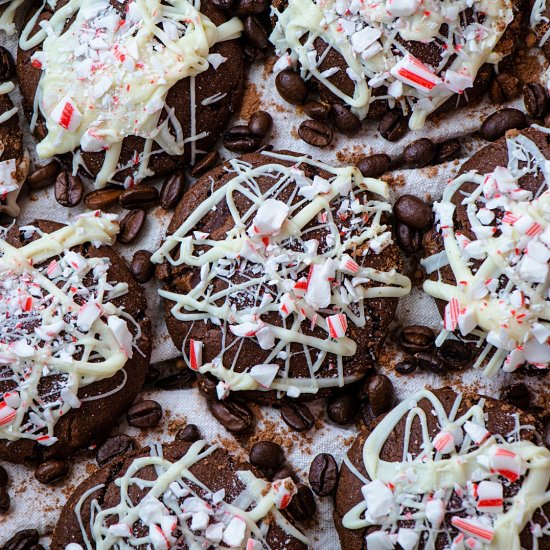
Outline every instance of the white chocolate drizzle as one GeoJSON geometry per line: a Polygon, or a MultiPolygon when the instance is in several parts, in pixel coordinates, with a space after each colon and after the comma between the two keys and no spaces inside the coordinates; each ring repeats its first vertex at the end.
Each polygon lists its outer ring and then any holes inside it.
{"type": "Polygon", "coordinates": [[[23,4],[24,0],[0,0],[0,30],[4,31],[7,35],[11,35],[15,34],[16,30],[14,21],[17,9],[23,4]]]}
{"type": "Polygon", "coordinates": [[[186,0],[133,0],[127,4],[125,14],[121,15],[107,0],[72,0],[55,11],[50,20],[41,24],[42,30],[29,37],[41,9],[23,31],[20,43],[21,49],[30,49],[42,43],[42,49],[32,55],[32,66],[43,70],[36,94],[36,103],[46,121],[48,134],[37,146],[37,153],[42,159],[81,148],[85,152],[105,152],[105,160],[95,182],[96,187],[103,187],[125,168],[137,166],[133,176],[128,176],[125,186],[130,186],[154,174],[148,167],[150,155],[163,151],[172,156],[181,156],[187,143],[204,136],[194,136],[194,104],[191,105],[193,135],[185,139],[172,109],[166,105],[166,95],[179,80],[197,75],[209,69],[209,50],[214,44],[239,37],[243,24],[235,18],[218,26],[200,12],[200,3],[186,0]],[[144,152],[135,154],[130,166],[119,166],[123,138],[135,135],[145,139],[144,152]],[[66,20],[74,18],[69,28],[65,29],[66,20]],[[159,151],[152,152],[153,144],[159,145],[159,151]],[[168,116],[160,123],[162,112],[168,116]]]}
{"type": "MultiPolygon", "coordinates": [[[[92,540],[88,537],[81,513],[84,503],[97,491],[103,489],[105,485],[99,485],[84,493],[75,507],[85,547],[89,550],[107,550],[113,548],[124,550],[144,545],[155,550],[166,550],[184,545],[191,550],[199,550],[203,548],[233,548],[245,550],[262,550],[271,548],[266,540],[270,526],[276,525],[291,537],[307,545],[308,539],[279,512],[287,506],[297,489],[290,478],[269,483],[257,477],[250,471],[246,470],[234,473],[245,489],[233,499],[226,498],[224,490],[213,492],[190,471],[191,467],[209,456],[219,447],[215,445],[208,447],[205,441],[196,441],[184,455],[174,463],[162,457],[162,446],[152,446],[150,456],[135,458],[125,473],[114,482],[120,491],[120,502],[111,508],[102,509],[96,498],[91,501],[90,531],[92,540]],[[136,505],[129,492],[135,487],[148,492],[136,505]],[[140,472],[149,467],[155,467],[156,477],[153,481],[141,478],[140,472]]],[[[221,470],[213,475],[223,475],[221,470]]]]}
{"type": "Polygon", "coordinates": [[[533,549],[542,548],[550,535],[550,524],[541,507],[550,502],[550,450],[521,438],[521,430],[532,430],[533,426],[521,426],[516,414],[515,429],[509,434],[490,434],[485,426],[484,398],[458,417],[462,396],[458,394],[449,414],[437,397],[429,390],[423,390],[406,399],[386,415],[366,439],[363,448],[362,459],[368,478],[362,475],[346,456],[345,463],[365,484],[362,489],[364,499],[345,514],[343,524],[346,529],[361,529],[374,525],[380,529],[366,537],[367,548],[393,548],[398,541],[403,548],[415,549],[421,540],[424,548],[434,548],[436,539],[443,534],[447,542],[445,548],[451,550],[521,550],[520,534],[526,526],[531,528],[533,549]],[[406,418],[403,446],[402,462],[387,462],[380,458],[381,451],[398,424],[406,418]],[[434,438],[429,433],[427,415],[431,413],[436,419],[440,430],[434,438]],[[417,405],[423,399],[428,399],[433,409],[427,413],[417,405]],[[413,440],[412,427],[413,421],[422,434],[420,441],[413,440]],[[409,450],[412,444],[421,450],[415,457],[409,450]],[[505,496],[504,489],[515,483],[510,496],[505,496]],[[538,510],[541,517],[535,521],[534,515],[538,510]]]}
{"type": "Polygon", "coordinates": [[[301,393],[316,393],[320,388],[338,386],[353,381],[353,376],[344,377],[344,359],[356,353],[357,343],[346,335],[348,322],[360,328],[365,326],[365,299],[402,296],[409,293],[411,282],[394,269],[384,272],[363,265],[367,255],[378,254],[392,242],[391,232],[382,217],[391,212],[387,185],[382,181],[363,177],[356,167],[337,168],[305,158],[264,151],[266,164],[256,167],[237,159],[230,161],[227,171],[233,176],[196,208],[152,257],[153,262],[167,261],[172,265],[200,269],[201,283],[185,295],[164,289],[158,292],[167,300],[175,303],[170,312],[174,317],[191,325],[182,350],[188,366],[203,373],[210,372],[219,379],[218,394],[223,399],[231,391],[272,389],[295,397],[301,393]],[[188,338],[194,323],[207,322],[219,325],[223,340],[221,353],[209,363],[201,364],[202,343],[188,338]],[[225,240],[214,240],[194,229],[201,220],[224,203],[228,206],[234,223],[225,240]],[[265,361],[242,372],[235,370],[243,339],[256,338],[259,348],[270,351],[265,361]],[[294,343],[301,347],[309,368],[309,378],[290,377],[289,372],[296,351],[290,349],[294,343]],[[316,376],[321,366],[330,360],[335,374],[329,377],[316,376]],[[261,192],[256,180],[260,177],[272,179],[273,183],[268,192],[261,192]],[[326,171],[328,180],[317,175],[312,178],[303,171],[307,166],[326,171]],[[223,354],[235,345],[238,351],[231,365],[225,363],[223,354]],[[235,203],[238,196],[244,197],[253,204],[243,213],[235,203]],[[280,324],[269,323],[261,317],[275,313],[281,317],[280,324]],[[327,332],[323,338],[306,333],[310,326],[327,332]],[[226,290],[212,291],[216,280],[225,282],[226,290]],[[322,231],[322,240],[307,238],[312,231],[322,231]],[[228,333],[238,337],[228,344],[228,333]],[[290,167],[278,161],[291,162],[290,167]],[[367,196],[367,191],[379,196],[367,196]],[[284,202],[282,196],[291,197],[284,202]]]}
{"type": "Polygon", "coordinates": [[[27,235],[39,234],[40,238],[18,249],[0,238],[0,381],[11,389],[0,395],[0,438],[10,441],[29,438],[47,446],[56,442],[54,427],[59,418],[73,408],[79,408],[81,402],[77,396],[79,389],[96,381],[111,377],[124,367],[140,334],[138,324],[135,338],[130,334],[125,317],[134,320],[110,301],[127,292],[127,284],[110,282],[108,278],[109,258],[86,258],[70,248],[89,242],[96,246],[112,244],[118,231],[116,216],[93,213],[78,216],[74,223],[48,234],[31,225],[20,229],[27,235]],[[48,384],[49,394],[42,388],[48,384]]]}
{"type": "MultiPolygon", "coordinates": [[[[16,158],[8,159],[2,159],[5,149],[4,145],[0,140],[0,212],[12,217],[16,217],[19,213],[20,209],[17,203],[17,198],[28,173],[30,161],[26,148],[19,163],[16,158]]],[[[0,115],[0,126],[11,119],[18,111],[17,107],[13,107],[0,115]]],[[[15,85],[11,82],[6,82],[0,85],[0,95],[8,94],[15,89],[15,85]]]]}
{"type": "Polygon", "coordinates": [[[423,289],[433,297],[449,302],[445,308],[444,329],[436,342],[439,346],[451,331],[458,329],[463,336],[473,335],[485,341],[486,348],[474,366],[480,366],[488,355],[493,352],[485,368],[485,375],[493,375],[501,365],[504,371],[512,372],[526,363],[546,369],[550,362],[550,192],[547,187],[550,176],[549,163],[532,140],[520,134],[507,140],[508,152],[508,167],[498,167],[490,174],[467,173],[458,177],[446,187],[441,202],[434,204],[437,226],[443,238],[446,262],[441,262],[442,256],[431,256],[422,262],[428,274],[447,264],[452,270],[456,283],[452,284],[445,283],[440,275],[437,281],[426,280],[423,289]],[[471,240],[455,228],[453,196],[459,192],[465,195],[462,203],[466,208],[469,225],[476,238],[471,240]],[[527,174],[536,175],[544,175],[540,189],[535,193],[522,189],[519,180],[527,174]],[[462,185],[470,183],[476,184],[473,192],[469,194],[461,190],[462,185]]]}
{"type": "Polygon", "coordinates": [[[391,107],[399,103],[404,112],[412,114],[409,124],[412,130],[422,128],[427,116],[455,94],[466,94],[471,87],[481,66],[486,63],[498,63],[502,56],[494,51],[504,31],[513,19],[511,0],[289,0],[287,7],[281,13],[274,9],[273,14],[277,21],[270,38],[280,59],[273,70],[282,70],[296,65],[305,79],[314,77],[351,107],[352,112],[362,119],[366,116],[373,101],[388,100],[391,107]],[[347,64],[346,73],[353,83],[354,89],[352,96],[344,93],[330,78],[342,69],[334,67],[323,71],[319,67],[331,49],[339,53],[347,64]],[[409,51],[407,41],[438,46],[441,54],[437,65],[429,66],[414,57],[409,51]],[[314,43],[320,37],[328,47],[321,56],[315,51],[314,43]],[[372,90],[383,86],[387,87],[387,93],[374,97],[372,90]],[[473,21],[466,19],[469,8],[473,10],[473,21]],[[442,25],[447,25],[448,33],[442,32],[442,25]]]}

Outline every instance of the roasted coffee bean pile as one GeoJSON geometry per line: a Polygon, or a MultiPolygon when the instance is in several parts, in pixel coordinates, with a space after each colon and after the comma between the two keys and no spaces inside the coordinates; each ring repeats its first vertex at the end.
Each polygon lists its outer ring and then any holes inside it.
{"type": "Polygon", "coordinates": [[[464,369],[472,363],[474,355],[470,346],[456,339],[448,339],[439,347],[435,346],[435,333],[430,327],[419,325],[411,325],[403,328],[398,337],[399,347],[409,355],[406,359],[397,364],[395,369],[399,374],[407,375],[419,368],[432,372],[439,375],[444,375],[452,371],[464,369]]]}
{"type": "Polygon", "coordinates": [[[264,111],[256,111],[250,118],[247,124],[242,124],[231,127],[224,135],[223,142],[224,147],[230,151],[237,153],[250,153],[258,150],[262,145],[263,141],[269,134],[272,128],[273,122],[271,115],[264,111]]]}

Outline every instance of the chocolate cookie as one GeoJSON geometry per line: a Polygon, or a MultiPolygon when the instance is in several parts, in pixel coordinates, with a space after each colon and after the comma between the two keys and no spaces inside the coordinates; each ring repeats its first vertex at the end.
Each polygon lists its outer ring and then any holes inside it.
{"type": "Polygon", "coordinates": [[[29,157],[23,142],[23,134],[19,124],[17,109],[8,95],[14,88],[13,83],[7,82],[0,85],[0,212],[15,218],[19,213],[19,207],[16,202],[22,185],[27,177],[29,166],[29,157]]]}
{"type": "Polygon", "coordinates": [[[278,71],[291,67],[300,72],[301,77],[318,86],[321,99],[333,103],[346,103],[360,119],[368,117],[377,118],[389,108],[396,107],[409,117],[410,129],[419,129],[431,113],[454,109],[480,96],[489,84],[492,72],[491,65],[514,53],[523,31],[524,0],[453,2],[437,0],[368,0],[364,2],[322,2],[306,0],[275,1],[274,30],[270,37],[280,58],[273,70],[278,71]]]}
{"type": "Polygon", "coordinates": [[[109,181],[122,182],[129,186],[151,176],[172,172],[183,163],[194,163],[197,153],[208,151],[225,128],[241,99],[244,70],[241,48],[236,38],[241,34],[242,24],[235,18],[229,21],[210,1],[201,2],[201,13],[187,0],[136,2],[132,0],[104,2],[70,2],[60,0],[53,11],[49,5],[31,8],[20,42],[17,64],[25,112],[38,139],[37,152],[41,159],[73,152],[75,162],[102,187],[109,181]],[[50,29],[48,36],[40,29],[43,24],[50,29]]]}
{"type": "Polygon", "coordinates": [[[264,152],[235,159],[203,176],[183,197],[170,224],[166,241],[151,259],[160,265],[156,271],[165,288],[159,293],[165,298],[167,328],[191,369],[219,378],[218,397],[223,400],[230,391],[244,391],[254,398],[270,402],[285,396],[306,399],[360,379],[369,369],[393,318],[398,298],[410,290],[410,280],[399,273],[402,265],[398,249],[393,243],[387,185],[382,181],[363,177],[356,167],[335,168],[289,152],[264,152]]]}
{"type": "Polygon", "coordinates": [[[536,445],[536,420],[530,415],[494,399],[479,397],[471,399],[446,388],[433,391],[423,390],[406,399],[356,439],[344,460],[336,494],[334,519],[342,546],[347,550],[372,549],[478,549],[545,548],[550,545],[548,518],[550,513],[550,451],[545,447],[536,445]]]}
{"type": "Polygon", "coordinates": [[[38,221],[22,228],[15,226],[2,230],[0,242],[0,446],[0,460],[21,462],[27,459],[46,460],[70,456],[80,449],[103,440],[120,415],[129,407],[142,387],[150,358],[151,342],[150,322],[145,312],[146,304],[143,289],[134,281],[122,259],[110,247],[119,227],[112,217],[92,213],[78,217],[72,225],[66,226],[48,221],[38,221]]]}
{"type": "Polygon", "coordinates": [[[446,187],[441,201],[434,204],[436,226],[424,239],[426,258],[421,262],[431,278],[424,283],[424,290],[446,305],[441,308],[445,329],[435,343],[440,346],[451,330],[462,338],[485,343],[475,366],[485,365],[485,374],[492,375],[501,367],[509,373],[527,364],[539,369],[547,369],[550,362],[549,272],[550,258],[550,195],[546,165],[550,156],[549,136],[535,129],[520,132],[514,131],[495,143],[486,147],[463,164],[457,178],[446,187]]]}
{"type": "Polygon", "coordinates": [[[164,446],[157,445],[127,454],[101,468],[77,488],[64,507],[53,535],[51,550],[91,548],[132,547],[164,549],[211,548],[235,548],[250,550],[299,550],[307,548],[307,539],[291,522],[284,510],[296,492],[296,487],[290,477],[271,483],[264,481],[250,464],[238,461],[222,448],[200,440],[193,443],[180,441],[164,446]]]}

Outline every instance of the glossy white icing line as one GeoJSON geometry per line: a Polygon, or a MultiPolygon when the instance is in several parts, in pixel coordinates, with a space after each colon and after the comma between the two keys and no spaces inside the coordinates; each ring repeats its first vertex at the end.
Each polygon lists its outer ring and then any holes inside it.
{"type": "Polygon", "coordinates": [[[40,238],[20,248],[15,248],[0,237],[0,357],[1,381],[10,389],[0,395],[0,438],[13,441],[21,438],[35,440],[44,445],[55,444],[54,428],[57,420],[71,409],[80,407],[78,389],[95,381],[111,377],[121,369],[133,352],[132,347],[140,336],[139,326],[134,338],[129,331],[122,312],[110,300],[127,293],[127,285],[108,281],[110,262],[107,258],[85,258],[70,248],[89,242],[95,246],[113,243],[119,228],[115,216],[93,212],[77,218],[73,224],[47,234],[32,226],[21,228],[28,236],[38,233],[40,238]],[[46,395],[43,385],[52,386],[46,395]]]}
{"type": "Polygon", "coordinates": [[[128,549],[144,545],[159,550],[164,550],[185,544],[188,549],[213,548],[236,548],[246,550],[262,550],[271,548],[266,540],[269,528],[274,524],[281,528],[287,535],[308,544],[308,539],[282,516],[280,510],[287,506],[297,489],[290,478],[270,483],[255,477],[251,471],[239,471],[235,473],[244,487],[242,492],[228,502],[224,490],[213,492],[189,470],[192,466],[207,458],[217,449],[216,445],[208,447],[204,441],[196,441],[178,461],[172,462],[163,458],[161,446],[151,446],[151,456],[136,458],[125,473],[114,481],[120,492],[119,504],[104,510],[94,497],[89,504],[92,511],[90,528],[92,540],[88,537],[82,517],[82,506],[93,494],[105,486],[99,485],[84,493],[75,507],[86,549],[107,550],[111,548],[128,549]],[[155,467],[157,477],[153,481],[140,477],[140,473],[147,467],[155,467]],[[148,494],[137,503],[133,503],[129,493],[137,487],[148,494]]]}
{"type": "Polygon", "coordinates": [[[295,396],[301,393],[316,393],[319,388],[342,385],[352,379],[343,375],[343,358],[355,355],[357,345],[346,335],[348,322],[359,328],[365,327],[365,300],[382,297],[401,297],[410,291],[410,280],[394,270],[383,272],[363,265],[366,255],[379,254],[392,242],[390,229],[382,220],[383,215],[392,211],[386,199],[389,190],[383,181],[363,177],[355,167],[335,168],[306,158],[264,152],[267,164],[255,168],[239,159],[230,161],[230,179],[195,209],[152,257],[155,263],[166,261],[175,266],[186,266],[200,269],[201,283],[185,295],[161,289],[160,295],[175,304],[170,311],[179,320],[190,322],[210,322],[220,326],[223,336],[222,352],[210,363],[201,364],[202,343],[185,338],[183,354],[190,368],[215,375],[221,382],[217,389],[223,398],[230,391],[272,389],[295,396]],[[262,349],[270,351],[266,360],[245,372],[235,372],[238,355],[228,365],[223,355],[235,345],[239,349],[244,338],[255,338],[262,349]],[[223,203],[227,204],[234,223],[225,240],[215,240],[195,229],[201,220],[223,203]],[[295,351],[291,351],[291,344],[298,344],[307,358],[310,374],[307,378],[293,378],[288,374],[295,351]],[[322,378],[315,375],[330,353],[334,358],[334,376],[322,378]],[[309,166],[328,172],[328,179],[307,176],[304,171],[309,166]],[[237,196],[246,197],[252,204],[246,211],[239,211],[235,202],[237,196]],[[263,193],[256,182],[259,177],[272,179],[273,185],[263,193]],[[280,326],[263,319],[268,314],[278,314],[282,320],[280,326]],[[323,330],[323,336],[308,335],[310,325],[323,330]],[[214,291],[212,286],[219,280],[226,289],[214,291]],[[230,344],[226,343],[228,333],[238,337],[230,344]],[[322,238],[309,238],[313,231],[320,231],[322,238]],[[365,191],[380,195],[366,200],[365,191]],[[282,165],[279,161],[292,162],[291,166],[282,165]]]}
{"type": "MultiPolygon", "coordinates": [[[[17,201],[18,196],[29,171],[30,159],[26,148],[19,163],[15,158],[4,159],[3,155],[5,148],[4,144],[0,140],[0,212],[12,217],[18,216],[20,211],[17,201]]],[[[0,125],[6,122],[16,115],[18,109],[13,107],[0,115],[0,125]]],[[[13,82],[9,81],[0,84],[0,95],[8,94],[16,88],[13,82]]],[[[0,30],[2,23],[2,19],[0,16],[0,30]]]]}
{"type": "MultiPolygon", "coordinates": [[[[145,151],[133,158],[133,164],[140,167],[134,176],[124,183],[128,186],[152,175],[148,165],[153,144],[172,156],[182,156],[186,141],[173,114],[168,113],[173,131],[167,121],[159,122],[169,90],[180,80],[200,74],[209,68],[208,53],[213,44],[239,37],[243,24],[235,18],[217,27],[199,11],[201,3],[184,0],[134,0],[128,3],[123,17],[107,0],[70,0],[65,6],[56,10],[49,21],[43,23],[43,29],[29,38],[36,19],[30,21],[22,34],[20,45],[25,50],[42,44],[42,49],[32,56],[32,65],[43,71],[37,91],[38,106],[46,121],[48,134],[37,146],[37,152],[41,159],[80,149],[87,152],[106,152],[105,162],[95,181],[97,187],[103,187],[123,168],[118,165],[122,140],[130,135],[146,139],[145,151]],[[69,28],[65,29],[66,19],[74,18],[69,28]]],[[[193,119],[195,106],[191,105],[193,119]]]]}
{"type": "Polygon", "coordinates": [[[392,548],[399,539],[413,541],[412,549],[422,540],[425,548],[433,548],[438,535],[445,533],[449,548],[456,550],[475,548],[479,550],[521,550],[520,534],[528,524],[533,534],[533,548],[538,548],[537,540],[548,536],[550,525],[544,514],[535,522],[534,513],[550,501],[550,450],[521,439],[521,430],[533,428],[520,425],[516,417],[516,428],[509,434],[490,434],[485,427],[484,399],[480,400],[460,417],[458,411],[462,398],[458,395],[449,414],[435,395],[427,390],[422,390],[402,402],[385,416],[365,441],[362,457],[368,479],[364,478],[346,456],[345,462],[364,484],[362,491],[364,499],[344,515],[343,524],[347,529],[360,529],[373,525],[381,526],[375,539],[387,541],[389,545],[380,548],[392,548]],[[406,418],[403,446],[403,461],[387,462],[380,458],[381,451],[397,424],[406,418]],[[410,452],[412,422],[422,433],[420,442],[415,440],[414,445],[423,449],[414,459],[410,452]],[[440,429],[435,437],[430,437],[426,415],[432,413],[440,429]],[[511,498],[503,498],[503,488],[517,480],[521,486],[511,498]],[[426,413],[416,405],[423,399],[429,400],[433,410],[426,413]],[[402,522],[412,521],[415,526],[404,528],[402,522]],[[459,531],[450,532],[449,522],[459,531]]]}
{"type": "MultiPolygon", "coordinates": [[[[444,333],[436,343],[441,344],[448,332],[458,330],[464,336],[472,335],[485,339],[488,348],[479,366],[490,351],[495,351],[485,369],[487,375],[493,375],[499,367],[510,372],[528,363],[538,368],[548,368],[550,361],[550,283],[549,276],[550,254],[550,192],[547,187],[550,176],[548,162],[533,142],[521,134],[507,140],[509,161],[507,167],[497,167],[492,173],[483,175],[474,173],[464,174],[449,184],[445,190],[442,201],[434,205],[437,227],[443,238],[446,257],[457,284],[447,284],[439,277],[438,281],[426,280],[424,290],[430,295],[448,302],[445,310],[444,333]],[[472,182],[476,185],[473,192],[465,195],[462,204],[466,206],[469,224],[475,236],[472,241],[455,228],[455,207],[451,201],[463,184],[472,182]],[[544,181],[538,192],[532,193],[519,187],[518,182],[525,174],[544,174],[544,181]]],[[[428,272],[434,272],[442,263],[432,257],[422,261],[428,272]]]]}
{"type": "Polygon", "coordinates": [[[511,0],[410,0],[406,1],[354,0],[289,0],[282,11],[272,10],[277,22],[270,38],[280,58],[275,71],[298,65],[303,78],[315,77],[333,93],[350,106],[353,113],[364,119],[372,102],[378,100],[389,100],[391,106],[399,104],[406,113],[411,112],[410,127],[417,130],[424,125],[426,117],[456,93],[466,95],[483,63],[498,63],[502,57],[495,52],[495,48],[506,28],[513,20],[511,0]],[[331,82],[332,70],[322,71],[319,67],[330,48],[335,50],[345,59],[347,76],[353,81],[354,89],[352,96],[346,94],[331,82]],[[425,65],[411,55],[407,41],[435,44],[442,50],[438,65],[431,66],[425,65]],[[313,45],[319,37],[329,46],[322,56],[318,56],[313,45]],[[387,94],[374,97],[371,90],[386,86],[387,94]],[[474,9],[474,18],[467,19],[466,10],[474,9]],[[441,31],[441,25],[446,25],[449,31],[445,36],[441,31]]]}
{"type": "Polygon", "coordinates": [[[16,28],[14,22],[16,11],[19,7],[23,4],[24,0],[0,0],[0,30],[6,32],[6,34],[11,35],[15,34],[16,28]]]}

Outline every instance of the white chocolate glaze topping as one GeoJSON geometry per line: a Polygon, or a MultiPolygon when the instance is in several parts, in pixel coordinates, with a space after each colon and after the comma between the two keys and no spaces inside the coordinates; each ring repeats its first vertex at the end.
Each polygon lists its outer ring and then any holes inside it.
{"type": "Polygon", "coordinates": [[[86,243],[95,245],[112,244],[119,228],[115,216],[92,212],[77,218],[74,223],[48,234],[31,225],[21,229],[28,236],[38,233],[40,238],[16,249],[0,237],[0,381],[10,388],[0,395],[0,438],[11,441],[23,438],[37,441],[43,445],[52,445],[57,439],[53,434],[57,420],[73,408],[79,408],[81,403],[77,395],[79,388],[115,375],[132,355],[134,342],[140,337],[139,327],[130,316],[115,306],[110,300],[127,293],[127,284],[108,281],[110,262],[107,258],[86,258],[70,248],[86,243]],[[127,320],[136,325],[137,334],[134,339],[127,326],[127,320]]]}
{"type": "Polygon", "coordinates": [[[289,0],[286,8],[281,12],[274,10],[276,25],[270,39],[280,57],[274,71],[298,66],[303,78],[315,77],[334,94],[350,106],[353,113],[363,119],[366,115],[373,100],[388,100],[391,106],[399,103],[405,113],[411,113],[410,126],[414,130],[422,127],[427,116],[455,94],[467,94],[481,66],[486,63],[498,63],[502,56],[495,52],[496,45],[513,18],[511,0],[289,0]],[[355,87],[352,95],[347,95],[329,78],[344,69],[355,87]],[[439,53],[434,55],[433,65],[424,64],[413,55],[414,47],[417,42],[416,47],[433,46],[439,53]],[[344,58],[347,68],[319,67],[332,48],[344,58]],[[319,37],[329,46],[321,55],[315,50],[314,43],[319,37]],[[383,86],[387,87],[387,93],[374,97],[372,90],[383,86]]]}
{"type": "Polygon", "coordinates": [[[185,337],[183,353],[189,367],[202,373],[210,372],[220,380],[218,395],[224,399],[230,391],[272,389],[294,397],[302,393],[315,393],[322,387],[341,386],[350,381],[344,377],[344,358],[356,354],[357,344],[347,335],[348,323],[360,329],[365,326],[365,299],[403,296],[410,291],[410,280],[393,269],[385,272],[363,265],[367,256],[380,254],[392,241],[390,228],[382,218],[391,212],[387,185],[382,181],[363,177],[356,167],[336,168],[301,157],[265,152],[266,164],[256,167],[238,159],[230,161],[231,178],[195,209],[152,257],[153,262],[167,261],[174,266],[187,266],[200,270],[200,284],[186,294],[165,290],[158,291],[166,299],[175,303],[171,311],[175,318],[190,323],[209,322],[220,326],[224,342],[222,351],[212,362],[202,364],[202,342],[185,337]],[[241,340],[253,338],[262,350],[271,350],[266,360],[247,371],[237,372],[238,352],[231,365],[224,360],[224,353],[233,346],[240,350],[241,340]],[[224,203],[228,205],[234,223],[224,240],[212,240],[208,234],[194,230],[201,219],[224,203]],[[303,378],[289,376],[293,353],[291,344],[298,344],[307,358],[310,376],[303,378]],[[316,376],[317,370],[330,359],[335,374],[330,377],[316,376]],[[259,177],[273,179],[273,184],[267,192],[262,192],[256,181],[259,177]],[[247,211],[241,211],[235,203],[239,194],[253,203],[247,211]],[[328,172],[327,179],[316,175],[312,178],[305,173],[309,166],[328,172]],[[267,322],[264,316],[276,314],[282,319],[278,324],[267,322]],[[326,332],[324,338],[311,334],[311,326],[326,332]],[[224,281],[224,290],[214,291],[214,284],[224,281]],[[226,342],[228,332],[237,337],[231,344],[226,342]],[[310,237],[315,232],[322,233],[322,239],[310,237]],[[379,196],[367,196],[367,191],[379,196]]]}
{"type": "Polygon", "coordinates": [[[406,399],[386,415],[366,439],[363,449],[363,463],[368,477],[363,476],[346,456],[345,463],[365,484],[362,489],[364,499],[345,514],[343,524],[346,529],[360,529],[375,525],[380,529],[366,536],[367,549],[372,550],[393,549],[398,542],[405,550],[412,550],[419,547],[433,549],[437,538],[443,536],[448,550],[521,550],[520,533],[529,525],[532,535],[532,549],[542,548],[550,535],[550,523],[544,513],[534,518],[535,513],[550,501],[550,450],[521,438],[522,431],[534,430],[532,426],[520,425],[518,414],[515,419],[516,428],[510,434],[492,434],[487,430],[483,398],[462,415],[457,416],[463,396],[458,394],[450,412],[446,411],[439,399],[431,391],[423,390],[406,399]],[[401,462],[386,462],[380,458],[381,451],[397,425],[404,417],[406,421],[403,445],[403,458],[401,462]],[[441,430],[432,439],[428,428],[427,415],[432,412],[441,430]],[[427,414],[418,404],[423,399],[428,399],[433,408],[427,414]],[[415,439],[412,431],[413,421],[422,434],[420,442],[415,439]],[[410,451],[411,446],[418,447],[422,450],[414,455],[410,451]]]}
{"type": "Polygon", "coordinates": [[[507,139],[509,161],[507,167],[499,166],[490,174],[467,173],[457,178],[446,187],[442,201],[434,204],[437,227],[444,241],[445,251],[422,261],[429,274],[448,264],[452,270],[456,283],[448,284],[439,277],[438,281],[426,280],[424,290],[430,295],[448,302],[445,309],[444,330],[437,343],[442,343],[449,331],[458,330],[464,336],[478,337],[486,342],[486,348],[477,364],[482,363],[487,354],[494,352],[484,372],[491,376],[501,365],[504,371],[511,372],[528,362],[538,368],[548,368],[550,361],[550,192],[547,187],[550,176],[550,163],[531,140],[521,134],[507,139]],[[468,221],[474,236],[472,240],[456,228],[455,206],[451,201],[458,191],[463,195],[462,205],[466,207],[468,221]],[[525,174],[544,174],[544,182],[537,192],[533,193],[521,187],[519,181],[525,174]],[[475,184],[472,193],[464,192],[460,187],[469,183],[475,184]]]}

